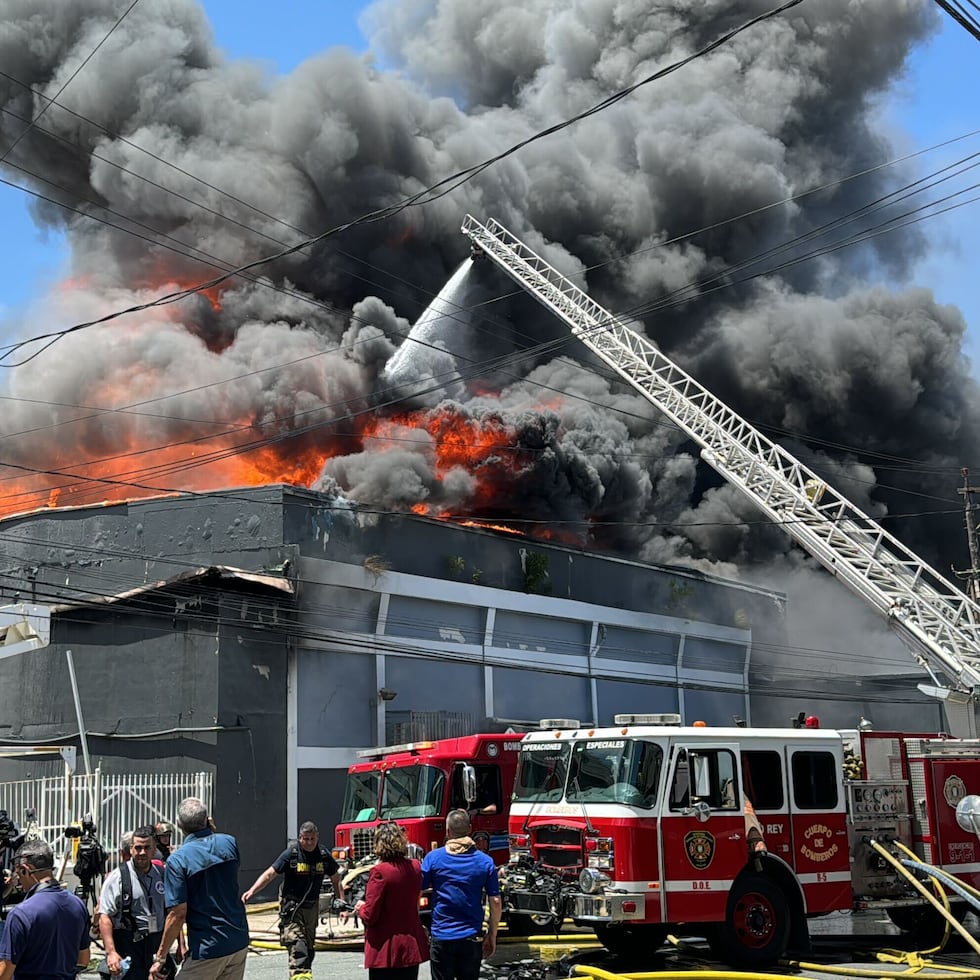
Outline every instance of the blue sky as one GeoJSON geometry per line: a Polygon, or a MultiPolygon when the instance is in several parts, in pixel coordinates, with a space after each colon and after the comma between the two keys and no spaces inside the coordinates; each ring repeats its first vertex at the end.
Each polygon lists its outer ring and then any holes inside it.
{"type": "MultiPolygon", "coordinates": [[[[975,100],[970,94],[980,90],[980,45],[945,15],[943,31],[913,56],[908,75],[882,109],[884,123],[899,150],[913,151],[980,128],[975,100]]],[[[364,0],[287,0],[283,6],[255,0],[203,0],[219,47],[230,57],[245,57],[267,61],[270,71],[288,72],[305,58],[336,44],[363,50],[367,43],[358,26],[359,15],[369,4],[364,0]]],[[[917,268],[913,283],[932,288],[940,301],[959,305],[970,329],[967,352],[974,361],[974,374],[980,377],[980,293],[976,288],[976,257],[980,249],[980,202],[922,224],[934,245],[928,258],[917,268]]],[[[67,254],[59,237],[40,231],[29,216],[29,195],[0,184],[0,261],[0,333],[3,313],[23,305],[63,274],[67,254]]],[[[952,147],[945,157],[929,155],[929,169],[939,169],[940,159],[951,160],[960,151],[952,147]]]]}

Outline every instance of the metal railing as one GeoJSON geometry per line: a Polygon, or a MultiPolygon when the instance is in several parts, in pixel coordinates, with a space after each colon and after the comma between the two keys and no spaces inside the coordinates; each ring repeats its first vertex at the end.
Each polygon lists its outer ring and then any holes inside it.
{"type": "Polygon", "coordinates": [[[67,850],[71,841],[64,837],[64,828],[73,823],[79,823],[87,813],[93,816],[99,840],[108,855],[110,868],[116,865],[119,839],[123,833],[144,825],[165,821],[174,824],[174,844],[179,843],[181,834],[175,823],[178,803],[187,796],[198,796],[211,810],[213,791],[213,774],[208,772],[184,773],[104,773],[98,769],[90,775],[76,773],[0,783],[0,808],[7,811],[11,820],[27,830],[26,813],[33,808],[36,818],[29,830],[47,841],[58,854],[67,850]]]}

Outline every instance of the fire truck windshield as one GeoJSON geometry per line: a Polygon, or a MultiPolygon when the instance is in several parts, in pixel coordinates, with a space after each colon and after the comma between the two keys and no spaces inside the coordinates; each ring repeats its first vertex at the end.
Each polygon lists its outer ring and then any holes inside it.
{"type": "Polygon", "coordinates": [[[523,744],[513,795],[514,801],[541,802],[557,801],[564,798],[571,802],[608,802],[650,808],[656,804],[663,767],[663,749],[658,743],[638,739],[598,739],[573,743],[533,742],[523,744]]]}
{"type": "Polygon", "coordinates": [[[436,767],[424,765],[390,768],[384,772],[380,817],[384,819],[417,818],[440,815],[445,788],[446,774],[436,767]]]}
{"type": "Polygon", "coordinates": [[[662,767],[663,751],[658,744],[637,739],[595,739],[597,740],[576,742],[572,750],[567,798],[568,802],[596,802],[619,803],[649,808],[655,805],[662,767]]]}
{"type": "Polygon", "coordinates": [[[348,773],[341,822],[345,823],[368,822],[374,821],[377,813],[380,785],[380,773],[376,770],[348,773]]]}
{"type": "Polygon", "coordinates": [[[562,799],[568,768],[568,760],[571,746],[569,742],[528,742],[522,744],[518,769],[512,799],[531,802],[538,801],[556,801],[562,799]]]}

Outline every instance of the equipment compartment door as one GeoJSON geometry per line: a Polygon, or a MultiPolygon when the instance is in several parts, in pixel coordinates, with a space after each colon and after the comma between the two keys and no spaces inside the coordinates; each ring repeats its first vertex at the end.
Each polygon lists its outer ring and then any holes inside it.
{"type": "Polygon", "coordinates": [[[964,796],[980,794],[980,759],[963,757],[943,759],[925,759],[928,773],[926,806],[933,839],[931,862],[976,888],[980,882],[980,842],[976,833],[960,828],[956,818],[956,806],[964,796]]]}
{"type": "Polygon", "coordinates": [[[748,856],[737,746],[723,743],[699,744],[675,748],[671,760],[670,778],[661,816],[661,837],[663,880],[667,922],[722,921],[725,917],[728,892],[733,878],[746,863],[748,856]]]}

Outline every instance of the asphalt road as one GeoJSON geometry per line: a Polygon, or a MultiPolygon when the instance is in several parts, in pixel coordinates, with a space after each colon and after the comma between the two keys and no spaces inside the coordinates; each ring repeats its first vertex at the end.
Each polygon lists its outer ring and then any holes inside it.
{"type": "MultiPolygon", "coordinates": [[[[570,935],[559,943],[502,943],[492,960],[493,969],[485,972],[486,980],[522,980],[520,973],[508,974],[508,964],[533,962],[546,964],[547,972],[536,976],[533,980],[552,980],[567,976],[569,963],[575,961],[590,962],[614,973],[690,969],[724,970],[723,966],[709,957],[706,947],[694,943],[683,955],[667,945],[641,962],[624,962],[599,949],[580,946],[570,935]]],[[[903,938],[887,919],[866,915],[834,915],[810,921],[813,951],[805,958],[809,961],[881,971],[882,977],[891,972],[900,973],[908,969],[907,965],[876,964],[871,952],[883,948],[901,948],[903,938]]],[[[313,970],[315,980],[367,980],[362,951],[318,951],[313,970]]],[[[286,980],[288,974],[285,952],[250,952],[245,975],[250,980],[286,980]]],[[[938,966],[968,967],[980,971],[980,959],[958,936],[942,953],[928,958],[938,966]]],[[[980,936],[980,922],[971,915],[965,924],[974,936],[980,936]]],[[[801,978],[828,978],[828,973],[804,970],[795,974],[801,978]]],[[[427,963],[419,969],[419,980],[431,980],[427,963]]],[[[784,968],[771,971],[775,975],[787,975],[784,968]]]]}

